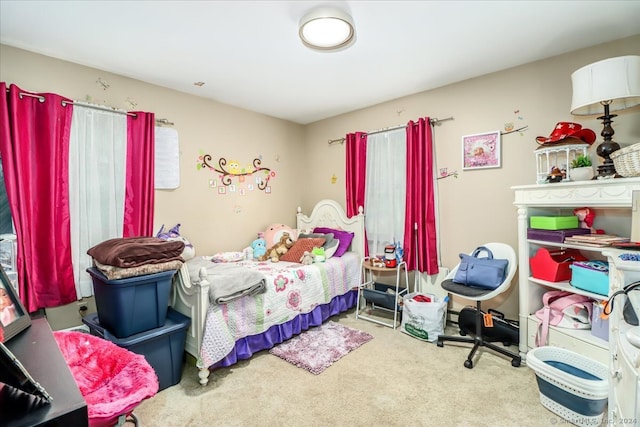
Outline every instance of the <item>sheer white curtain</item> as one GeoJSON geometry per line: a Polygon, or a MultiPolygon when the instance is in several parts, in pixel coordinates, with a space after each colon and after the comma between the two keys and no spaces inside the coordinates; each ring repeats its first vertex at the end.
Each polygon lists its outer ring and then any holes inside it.
{"type": "Polygon", "coordinates": [[[384,255],[384,246],[396,242],[402,243],[404,238],[405,216],[406,174],[406,132],[404,128],[368,135],[367,144],[365,212],[365,222],[370,256],[384,255]]]}
{"type": "Polygon", "coordinates": [[[122,236],[123,230],[127,135],[126,115],[84,106],[75,103],[73,113],[70,144],[69,175],[70,213],[73,266],[78,298],[93,296],[92,280],[85,270],[91,265],[91,257],[85,253],[89,248],[105,240],[122,236]]]}

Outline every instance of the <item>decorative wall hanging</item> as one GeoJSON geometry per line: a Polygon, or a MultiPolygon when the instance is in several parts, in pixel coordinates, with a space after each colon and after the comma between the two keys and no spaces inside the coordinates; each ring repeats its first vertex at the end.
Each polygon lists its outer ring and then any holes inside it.
{"type": "Polygon", "coordinates": [[[179,167],[180,153],[178,133],[176,129],[164,127],[155,126],[155,156],[154,160],[155,164],[154,179],[154,183],[155,189],[177,189],[180,185],[180,169],[179,167]]]}
{"type": "Polygon", "coordinates": [[[452,177],[456,178],[458,177],[458,173],[457,171],[449,172],[447,168],[440,168],[439,171],[439,176],[435,179],[443,179],[448,177],[452,177]]]}
{"type": "MultiPolygon", "coordinates": [[[[508,122],[504,124],[504,131],[501,132],[501,135],[505,135],[513,133],[519,132],[520,136],[523,136],[525,131],[528,130],[528,125],[523,125],[516,128],[515,122],[508,122]]],[[[514,115],[516,115],[518,121],[524,121],[523,117],[520,113],[520,110],[514,110],[514,115]]]]}
{"type": "Polygon", "coordinates": [[[229,192],[239,192],[240,195],[245,195],[245,190],[252,191],[256,188],[267,193],[271,193],[271,188],[269,185],[270,179],[276,176],[275,170],[261,166],[262,161],[260,157],[254,159],[252,164],[242,167],[238,161],[234,160],[227,161],[225,158],[219,158],[217,166],[212,165],[212,156],[201,152],[197,165],[197,170],[206,169],[219,174],[219,179],[222,186],[218,186],[216,180],[209,179],[209,186],[212,188],[218,187],[218,194],[225,194],[229,192]]]}
{"type": "Polygon", "coordinates": [[[464,136],[462,138],[463,166],[463,170],[468,170],[490,168],[497,168],[501,166],[500,149],[500,141],[501,131],[488,132],[464,136]]]}

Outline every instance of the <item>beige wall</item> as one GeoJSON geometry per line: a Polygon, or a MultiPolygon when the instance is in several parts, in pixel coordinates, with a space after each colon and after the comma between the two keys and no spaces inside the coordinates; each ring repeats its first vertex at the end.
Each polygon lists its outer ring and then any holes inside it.
{"type": "MultiPolygon", "coordinates": [[[[558,121],[577,122],[595,131],[599,137],[589,151],[596,158],[595,150],[603,126],[596,118],[572,116],[569,112],[572,92],[570,74],[583,66],[602,59],[640,53],[640,35],[457,83],[437,89],[401,98],[378,105],[311,124],[305,127],[306,155],[314,161],[309,172],[317,179],[310,183],[312,190],[303,196],[303,207],[311,207],[316,199],[326,197],[344,201],[344,148],[338,144],[328,145],[327,141],[354,131],[367,131],[404,124],[423,116],[454,119],[435,127],[436,167],[458,172],[458,178],[449,177],[437,181],[439,197],[441,264],[451,268],[457,264],[459,252],[469,252],[483,242],[502,241],[517,248],[516,210],[513,205],[513,185],[535,184],[536,170],[534,150],[537,146],[536,136],[549,135],[558,121]],[[517,128],[528,124],[528,131],[502,136],[502,168],[464,171],[461,166],[461,136],[493,130],[503,130],[507,122],[513,122],[517,128]],[[335,185],[330,183],[331,173],[336,173],[338,180],[335,185]]],[[[623,147],[640,141],[640,107],[630,111],[621,112],[614,122],[615,138],[623,147]]],[[[487,305],[503,311],[512,318],[517,318],[517,289],[513,287],[506,302],[498,300],[487,305]]]]}
{"type": "MultiPolygon", "coordinates": [[[[274,222],[295,223],[295,208],[300,205],[308,212],[319,198],[332,198],[344,204],[344,145],[326,142],[354,131],[368,131],[401,124],[420,117],[455,118],[435,127],[436,167],[458,172],[458,178],[438,179],[441,259],[443,266],[452,267],[457,263],[459,251],[468,252],[482,242],[501,241],[517,246],[516,217],[511,186],[535,183],[535,136],[549,134],[558,121],[575,121],[600,133],[602,124],[595,118],[574,117],[570,114],[571,88],[570,74],[582,66],[605,58],[640,53],[640,36],[635,36],[409,96],[350,113],[303,126],[108,73],[0,45],[0,79],[30,91],[54,92],[78,100],[89,100],[124,109],[131,109],[126,102],[128,97],[138,103],[137,109],[153,112],[174,122],[180,136],[182,186],[175,191],[156,191],[156,224],[181,222],[183,233],[191,239],[200,254],[241,249],[249,243],[257,231],[274,222]],[[272,194],[256,193],[220,196],[208,187],[209,172],[195,170],[200,149],[212,155],[249,163],[257,156],[263,156],[263,165],[276,170],[272,194]],[[509,121],[517,127],[528,125],[528,131],[502,136],[502,167],[497,169],[461,171],[461,135],[502,129],[509,121]],[[104,91],[96,82],[100,77],[111,86],[104,91]]],[[[623,146],[640,141],[640,109],[620,113],[614,124],[615,137],[623,146]]],[[[514,288],[506,303],[497,300],[494,305],[512,317],[517,315],[517,292],[514,288]]],[[[595,157],[595,143],[591,154],[595,157]]]]}
{"type": "Polygon", "coordinates": [[[163,224],[170,226],[181,222],[181,232],[190,239],[200,254],[204,254],[241,249],[255,239],[258,231],[275,222],[295,223],[295,215],[304,183],[298,178],[303,175],[305,154],[303,140],[303,127],[297,124],[160,87],[103,71],[81,66],[6,46],[0,44],[0,80],[18,85],[21,89],[37,92],[54,92],[72,99],[102,104],[126,110],[154,111],[157,118],[165,118],[174,123],[180,139],[180,155],[181,185],[177,190],[156,190],[155,231],[163,224]],[[238,193],[221,196],[209,187],[208,180],[217,177],[208,171],[195,169],[201,150],[213,157],[215,165],[220,157],[238,161],[243,165],[252,163],[254,158],[262,156],[262,166],[277,172],[271,182],[271,195],[257,190],[242,196],[238,193]],[[105,91],[97,82],[99,78],[111,85],[105,91]],[[127,104],[128,98],[138,104],[134,109],[127,104]]]}

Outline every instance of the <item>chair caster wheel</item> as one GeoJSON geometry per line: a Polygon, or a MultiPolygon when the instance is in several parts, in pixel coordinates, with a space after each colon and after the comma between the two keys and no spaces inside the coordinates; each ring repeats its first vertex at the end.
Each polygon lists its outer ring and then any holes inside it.
{"type": "Polygon", "coordinates": [[[465,331],[460,330],[459,333],[460,336],[465,336],[467,335],[465,331]]]}
{"type": "Polygon", "coordinates": [[[473,368],[473,364],[472,360],[468,360],[470,359],[466,360],[465,359],[464,365],[466,368],[471,369],[473,368]]]}
{"type": "Polygon", "coordinates": [[[439,347],[443,347],[444,345],[444,343],[443,342],[438,340],[437,342],[437,346],[439,347]]]}
{"type": "Polygon", "coordinates": [[[517,367],[521,366],[521,358],[514,358],[513,360],[512,358],[511,364],[513,367],[517,367]]]}

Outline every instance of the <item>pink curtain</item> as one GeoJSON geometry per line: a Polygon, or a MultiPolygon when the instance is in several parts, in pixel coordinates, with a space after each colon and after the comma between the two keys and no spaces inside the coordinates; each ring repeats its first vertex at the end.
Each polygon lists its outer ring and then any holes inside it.
{"type": "Polygon", "coordinates": [[[419,119],[417,123],[410,121],[407,125],[406,131],[407,139],[407,171],[406,194],[406,211],[404,245],[404,257],[409,271],[416,270],[430,274],[437,274],[439,270],[438,265],[437,248],[433,162],[433,144],[430,119],[428,117],[419,119]]]}
{"type": "Polygon", "coordinates": [[[44,93],[34,96],[20,95],[27,92],[12,84],[7,93],[6,82],[0,82],[0,89],[3,95],[0,99],[0,150],[8,199],[17,235],[17,269],[21,299],[29,313],[41,308],[59,306],[77,300],[72,266],[68,182],[68,168],[70,127],[73,110],[73,101],[54,94],[44,93]]]}
{"type": "Polygon", "coordinates": [[[364,208],[365,197],[366,169],[367,134],[362,132],[351,133],[346,135],[346,213],[349,218],[358,214],[360,207],[364,208]]]}
{"type": "Polygon", "coordinates": [[[128,237],[153,236],[154,194],[154,156],[155,134],[155,118],[153,113],[137,112],[132,112],[135,116],[129,115],[127,119],[127,152],[126,183],[123,236],[128,237]]]}

